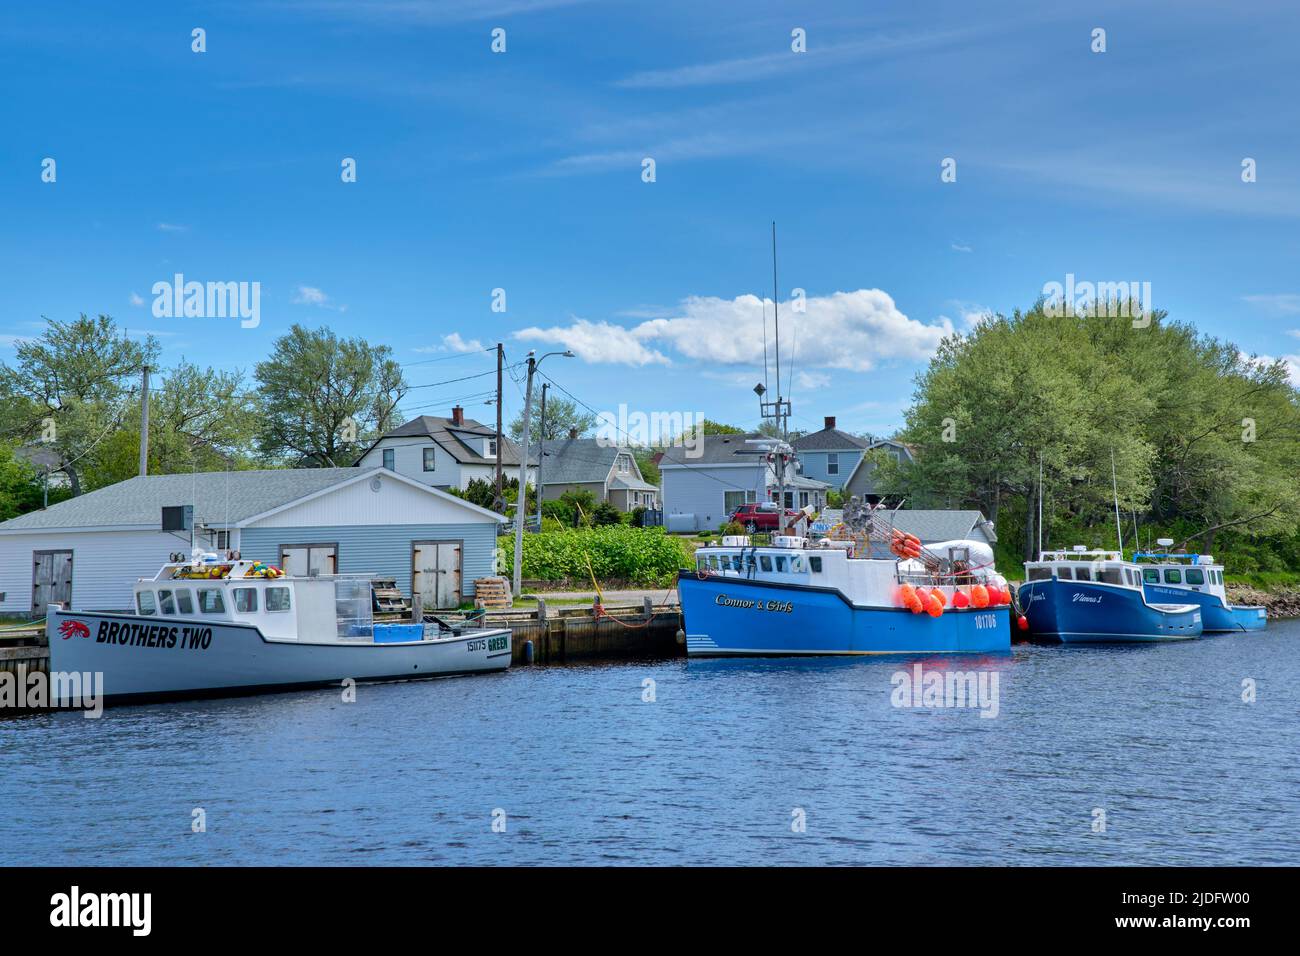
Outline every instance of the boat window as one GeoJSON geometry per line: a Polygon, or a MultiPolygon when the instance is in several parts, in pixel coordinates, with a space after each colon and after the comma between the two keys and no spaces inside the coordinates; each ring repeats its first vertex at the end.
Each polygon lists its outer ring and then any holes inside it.
{"type": "Polygon", "coordinates": [[[1031,567],[1027,569],[1027,580],[1047,580],[1050,576],[1050,569],[1046,567],[1031,567]]]}
{"type": "Polygon", "coordinates": [[[235,588],[233,591],[235,611],[239,613],[255,613],[257,610],[257,592],[255,588],[235,588]]]}
{"type": "Polygon", "coordinates": [[[199,589],[197,595],[200,612],[206,614],[224,614],[224,602],[221,590],[217,589],[199,589]]]}
{"type": "Polygon", "coordinates": [[[192,597],[190,590],[186,589],[176,590],[175,595],[179,613],[183,615],[192,615],[194,611],[192,597]]]}
{"type": "Polygon", "coordinates": [[[813,573],[822,573],[822,558],[819,556],[810,556],[808,560],[810,569],[813,573]]]}
{"type": "Polygon", "coordinates": [[[1145,583],[1156,584],[1160,583],[1159,569],[1153,568],[1145,568],[1143,571],[1143,579],[1145,583]]]}
{"type": "Polygon", "coordinates": [[[1186,571],[1186,583],[1190,585],[1204,585],[1204,574],[1201,568],[1188,568],[1186,571]]]}
{"type": "Polygon", "coordinates": [[[797,573],[802,573],[805,569],[804,564],[804,560],[802,556],[791,556],[791,571],[797,573]]]}
{"type": "Polygon", "coordinates": [[[714,570],[718,570],[720,562],[717,555],[710,555],[707,560],[710,568],[714,570]]]}
{"type": "Polygon", "coordinates": [[[1074,568],[1076,580],[1085,581],[1089,581],[1093,580],[1092,571],[1091,567],[1078,566],[1074,568]]]}
{"type": "Polygon", "coordinates": [[[760,555],[760,567],[763,572],[771,572],[773,569],[771,555],[760,555]]]}
{"type": "Polygon", "coordinates": [[[138,613],[142,616],[153,616],[156,612],[155,599],[152,591],[142,590],[137,593],[137,607],[138,613]]]}
{"type": "Polygon", "coordinates": [[[747,572],[754,572],[757,567],[755,555],[752,552],[744,557],[745,568],[747,572]]]}
{"type": "Polygon", "coordinates": [[[775,570],[779,573],[785,573],[787,569],[787,558],[783,555],[779,555],[774,558],[775,566],[775,570]]]}
{"type": "Polygon", "coordinates": [[[290,610],[290,589],[286,587],[268,587],[265,592],[265,607],[268,612],[282,612],[290,610]]]}
{"type": "Polygon", "coordinates": [[[1122,568],[1114,567],[1103,567],[1098,569],[1097,580],[1103,583],[1118,585],[1123,583],[1123,579],[1121,573],[1122,568]]]}
{"type": "Polygon", "coordinates": [[[1174,584],[1182,584],[1182,573],[1181,569],[1175,568],[1166,568],[1164,574],[1165,583],[1174,584]]]}
{"type": "Polygon", "coordinates": [[[1058,579],[1065,580],[1071,580],[1073,577],[1073,569],[1067,566],[1058,566],[1055,570],[1058,579]]]}
{"type": "Polygon", "coordinates": [[[159,607],[159,613],[163,615],[175,615],[176,611],[172,592],[168,590],[160,590],[158,593],[159,607]]]}

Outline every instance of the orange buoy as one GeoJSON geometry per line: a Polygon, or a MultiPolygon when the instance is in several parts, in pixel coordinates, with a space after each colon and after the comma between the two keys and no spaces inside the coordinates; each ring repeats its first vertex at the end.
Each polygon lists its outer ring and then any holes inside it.
{"type": "Polygon", "coordinates": [[[1017,626],[1022,631],[1026,631],[1028,628],[1028,623],[1027,619],[1023,614],[1017,617],[1017,626]]]}
{"type": "Polygon", "coordinates": [[[940,603],[940,605],[946,607],[948,602],[946,596],[941,589],[935,587],[931,589],[930,593],[936,597],[940,603]]]}
{"type": "Polygon", "coordinates": [[[989,606],[989,591],[983,584],[975,584],[971,591],[971,603],[974,608],[981,609],[989,606]]]}
{"type": "Polygon", "coordinates": [[[961,609],[968,607],[970,603],[970,599],[964,591],[957,589],[954,594],[952,600],[952,604],[954,608],[961,609]]]}
{"type": "Polygon", "coordinates": [[[937,618],[941,616],[943,612],[943,605],[932,592],[927,597],[925,604],[925,609],[932,617],[937,618]]]}

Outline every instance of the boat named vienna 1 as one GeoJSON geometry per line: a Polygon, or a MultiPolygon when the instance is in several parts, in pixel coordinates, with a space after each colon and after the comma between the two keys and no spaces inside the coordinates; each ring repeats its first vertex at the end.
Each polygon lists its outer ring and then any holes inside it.
{"type": "Polygon", "coordinates": [[[1190,602],[1161,603],[1150,600],[1142,585],[1141,569],[1135,563],[1124,561],[1119,551],[1089,551],[1078,545],[1073,550],[1043,551],[1038,561],[1025,562],[1026,580],[1019,590],[1019,602],[1031,636],[1052,638],[1067,643],[1126,643],[1164,641],[1194,638],[1202,633],[1203,622],[1199,606],[1190,602]]]}
{"type": "Polygon", "coordinates": [[[507,628],[475,628],[441,623],[389,624],[373,622],[370,576],[362,575],[286,577],[276,568],[234,557],[225,561],[210,553],[190,561],[165,564],[153,579],[142,579],[133,586],[134,607],[128,611],[65,611],[51,604],[47,620],[51,672],[102,672],[105,698],[110,701],[232,695],[338,683],[349,678],[360,682],[420,678],[505,670],[511,661],[511,631],[507,628]]]}

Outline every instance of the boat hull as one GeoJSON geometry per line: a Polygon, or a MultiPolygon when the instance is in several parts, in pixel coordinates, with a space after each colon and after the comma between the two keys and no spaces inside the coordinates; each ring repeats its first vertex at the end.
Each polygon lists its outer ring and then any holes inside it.
{"type": "Polygon", "coordinates": [[[1267,623],[1267,612],[1264,607],[1254,606],[1225,605],[1216,594],[1164,586],[1147,584],[1143,587],[1148,600],[1163,602],[1197,604],[1202,614],[1203,632],[1208,633],[1220,633],[1263,630],[1267,623]]]}
{"type": "Polygon", "coordinates": [[[1201,635],[1203,626],[1200,608],[1187,602],[1176,604],[1148,604],[1139,590],[1096,583],[1052,579],[1027,582],[1019,588],[1018,601],[1027,620],[1029,634],[1034,637],[1055,639],[1065,643],[1141,643],[1191,639],[1201,635]]]}
{"type": "Polygon", "coordinates": [[[1008,607],[946,611],[939,618],[914,614],[905,609],[854,605],[838,590],[802,587],[733,577],[682,572],[678,583],[689,657],[987,653],[1010,650],[1010,624],[1008,607]]]}
{"type": "Polygon", "coordinates": [[[103,675],[103,697],[112,704],[138,700],[228,696],[337,684],[350,678],[358,682],[414,679],[505,670],[511,661],[511,633],[509,629],[483,630],[443,640],[379,643],[316,644],[304,642],[267,640],[254,625],[173,620],[105,612],[68,612],[51,609],[47,621],[51,672],[103,675]]]}

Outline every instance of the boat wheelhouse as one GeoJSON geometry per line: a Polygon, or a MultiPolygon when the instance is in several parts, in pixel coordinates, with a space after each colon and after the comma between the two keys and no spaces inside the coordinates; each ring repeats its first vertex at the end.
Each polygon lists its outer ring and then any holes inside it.
{"type": "Polygon", "coordinates": [[[1150,601],[1143,587],[1141,569],[1117,551],[1091,550],[1078,546],[1071,550],[1042,551],[1038,560],[1024,563],[1026,579],[1019,592],[1019,601],[1031,636],[1052,638],[1067,643],[1126,643],[1163,641],[1196,638],[1202,631],[1202,619],[1198,605],[1189,602],[1165,603],[1150,601]]]}
{"type": "MultiPolygon", "coordinates": [[[[1201,611],[1204,631],[1208,633],[1244,632],[1265,629],[1267,622],[1267,610],[1261,606],[1233,605],[1229,603],[1225,585],[1223,565],[1215,562],[1213,556],[1175,552],[1139,552],[1134,554],[1134,560],[1139,563],[1144,589],[1148,597],[1158,600],[1179,600],[1197,604],[1201,611]]],[[[1169,539],[1161,539],[1159,543],[1165,546],[1174,543],[1169,539]]]]}
{"type": "Polygon", "coordinates": [[[1010,650],[1009,608],[989,595],[1003,595],[1005,584],[992,572],[991,562],[972,560],[972,551],[982,547],[978,542],[951,542],[952,548],[927,551],[928,560],[871,558],[866,540],[827,538],[814,542],[802,537],[776,536],[771,545],[753,545],[749,536],[728,536],[695,552],[696,568],[680,572],[678,584],[689,656],[856,655],[902,653],[981,653],[1010,650]]]}
{"type": "Polygon", "coordinates": [[[421,678],[507,669],[511,658],[510,629],[464,626],[433,618],[426,622],[376,623],[373,619],[372,579],[367,575],[287,576],[275,566],[208,553],[188,562],[176,560],[163,566],[155,576],[135,582],[130,611],[68,611],[51,604],[46,622],[53,672],[104,673],[104,695],[109,701],[231,695],[338,683],[349,678],[359,682],[421,678]]]}

